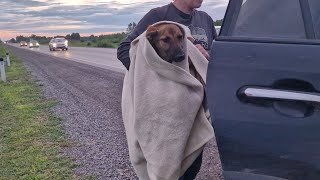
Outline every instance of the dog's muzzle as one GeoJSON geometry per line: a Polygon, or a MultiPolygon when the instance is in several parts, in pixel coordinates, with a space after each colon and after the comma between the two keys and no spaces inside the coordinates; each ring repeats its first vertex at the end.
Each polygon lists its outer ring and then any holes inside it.
{"type": "Polygon", "coordinates": [[[185,53],[181,52],[182,53],[177,54],[174,59],[175,62],[180,62],[184,60],[185,58],[185,53]]]}

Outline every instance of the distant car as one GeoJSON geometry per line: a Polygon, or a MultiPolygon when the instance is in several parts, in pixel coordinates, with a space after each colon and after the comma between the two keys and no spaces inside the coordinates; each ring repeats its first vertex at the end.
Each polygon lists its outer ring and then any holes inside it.
{"type": "Polygon", "coordinates": [[[220,33],[213,43],[209,63],[207,78],[207,94],[210,111],[212,114],[214,127],[225,180],[320,180],[320,58],[320,0],[230,0],[229,4],[220,33]]]}
{"type": "Polygon", "coordinates": [[[27,48],[28,45],[26,41],[21,41],[20,43],[20,47],[22,47],[26,46],[27,48]]]}
{"type": "Polygon", "coordinates": [[[67,51],[68,49],[68,40],[67,40],[64,38],[54,38],[50,40],[49,45],[49,49],[50,51],[54,51],[58,49],[65,50],[67,51]]]}
{"type": "Polygon", "coordinates": [[[38,42],[35,40],[31,40],[29,43],[29,48],[34,48],[34,47],[38,48],[40,46],[38,42]]]}

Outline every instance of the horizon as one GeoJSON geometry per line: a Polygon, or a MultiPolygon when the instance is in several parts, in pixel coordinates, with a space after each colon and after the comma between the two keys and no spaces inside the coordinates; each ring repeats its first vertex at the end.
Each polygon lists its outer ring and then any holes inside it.
{"type": "MultiPolygon", "coordinates": [[[[151,9],[157,7],[165,5],[171,2],[170,0],[166,1],[156,0],[31,0],[27,1],[19,0],[1,0],[0,6],[5,7],[0,12],[2,15],[0,18],[0,39],[4,40],[8,40],[20,35],[26,36],[30,36],[33,34],[40,36],[48,36],[65,35],[73,33],[78,33],[83,36],[91,35],[92,34],[96,35],[116,33],[125,31],[129,23],[133,22],[138,23],[141,18],[151,9]]],[[[214,1],[204,1],[200,10],[207,12],[215,21],[223,18],[227,6],[228,0],[216,0],[214,1]]]]}

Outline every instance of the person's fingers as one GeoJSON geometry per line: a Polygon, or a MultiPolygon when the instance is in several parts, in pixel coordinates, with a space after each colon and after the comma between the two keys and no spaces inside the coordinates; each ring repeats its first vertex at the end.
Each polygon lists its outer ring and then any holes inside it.
{"type": "Polygon", "coordinates": [[[201,49],[203,49],[203,47],[199,44],[194,45],[200,50],[201,49]]]}
{"type": "Polygon", "coordinates": [[[209,55],[207,51],[199,44],[194,45],[199,49],[199,50],[205,57],[205,58],[209,59],[209,55]]]}
{"type": "Polygon", "coordinates": [[[204,51],[203,54],[206,58],[208,61],[209,59],[209,55],[207,51],[205,49],[205,53],[204,51]]]}

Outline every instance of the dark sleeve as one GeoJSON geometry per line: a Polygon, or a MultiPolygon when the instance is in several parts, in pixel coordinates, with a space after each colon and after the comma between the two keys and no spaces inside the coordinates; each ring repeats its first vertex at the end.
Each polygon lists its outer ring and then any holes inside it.
{"type": "Polygon", "coordinates": [[[157,22],[160,21],[159,16],[159,12],[158,14],[157,9],[152,9],[143,17],[134,29],[127,37],[123,42],[121,42],[117,50],[117,57],[123,64],[126,68],[128,71],[130,66],[130,62],[129,51],[131,46],[131,42],[146,30],[148,26],[157,22]]]}
{"type": "Polygon", "coordinates": [[[215,40],[217,36],[217,33],[215,27],[215,23],[212,18],[208,15],[207,14],[208,19],[208,23],[210,28],[209,27],[209,32],[211,35],[212,39],[209,39],[209,48],[208,52],[210,56],[212,48],[213,40],[215,40]]]}

